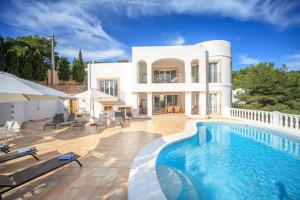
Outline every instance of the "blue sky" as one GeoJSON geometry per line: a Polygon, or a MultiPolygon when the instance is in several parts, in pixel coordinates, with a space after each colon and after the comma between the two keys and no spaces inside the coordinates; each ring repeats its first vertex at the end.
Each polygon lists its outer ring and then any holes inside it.
{"type": "MultiPolygon", "coordinates": [[[[208,1],[202,0],[187,0],[183,1],[169,0],[97,0],[63,1],[59,0],[51,1],[29,1],[15,0],[13,1],[0,1],[0,21],[50,35],[55,34],[58,40],[57,52],[61,55],[71,59],[77,55],[79,48],[82,48],[83,56],[86,61],[94,60],[101,61],[112,61],[122,58],[131,58],[131,46],[164,45],[191,45],[206,40],[223,39],[232,42],[233,58],[233,66],[234,70],[262,61],[274,62],[277,67],[285,63],[290,70],[300,70],[300,1],[296,0],[212,0],[208,1]]],[[[0,35],[12,37],[33,34],[27,32],[11,28],[0,24],[0,35]]]]}

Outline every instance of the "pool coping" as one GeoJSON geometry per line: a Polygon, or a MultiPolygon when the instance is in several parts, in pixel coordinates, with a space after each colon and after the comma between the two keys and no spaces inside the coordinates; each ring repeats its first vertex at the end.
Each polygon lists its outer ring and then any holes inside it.
{"type": "Polygon", "coordinates": [[[167,146],[172,143],[186,138],[191,137],[197,133],[197,123],[202,122],[223,122],[239,124],[244,125],[250,125],[259,128],[287,133],[286,135],[289,136],[295,137],[300,139],[300,133],[268,126],[262,124],[229,119],[218,119],[200,120],[192,119],[191,121],[187,122],[183,131],[159,138],[149,143],[145,146],[141,150],[133,161],[129,175],[128,184],[128,200],[167,200],[160,186],[158,179],[156,175],[156,161],[160,152],[167,146]]]}

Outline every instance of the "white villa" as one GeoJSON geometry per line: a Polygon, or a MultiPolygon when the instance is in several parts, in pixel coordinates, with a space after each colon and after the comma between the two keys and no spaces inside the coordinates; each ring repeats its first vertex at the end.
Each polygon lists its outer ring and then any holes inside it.
{"type": "Polygon", "coordinates": [[[191,118],[205,118],[213,116],[227,116],[230,114],[232,86],[231,79],[232,64],[231,53],[231,46],[230,42],[221,40],[214,40],[199,43],[194,45],[180,46],[164,46],[132,47],[132,61],[124,63],[91,63],[88,67],[88,89],[96,89],[113,96],[112,98],[98,99],[95,107],[98,112],[105,110],[115,110],[124,109],[132,113],[132,117],[137,118],[149,118],[156,114],[175,113],[182,113],[191,118]]]}

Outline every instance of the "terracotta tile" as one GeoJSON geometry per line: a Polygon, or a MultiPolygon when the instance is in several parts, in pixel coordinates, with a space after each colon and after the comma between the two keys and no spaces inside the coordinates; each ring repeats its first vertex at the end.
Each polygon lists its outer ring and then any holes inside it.
{"type": "MultiPolygon", "coordinates": [[[[77,130],[74,132],[70,129],[47,129],[44,133],[43,125],[51,119],[25,123],[25,127],[22,131],[23,136],[8,142],[14,150],[30,146],[36,146],[38,149],[38,155],[41,162],[70,151],[81,155],[80,160],[83,165],[82,169],[75,162],[42,177],[8,193],[4,199],[49,199],[53,200],[60,199],[72,200],[77,199],[127,199],[128,176],[130,171],[131,163],[141,149],[148,143],[157,138],[183,130],[188,120],[179,118],[175,119],[155,119],[149,120],[132,120],[130,126],[125,128],[108,128],[97,134],[94,127],[86,126],[84,130],[77,130]]],[[[36,164],[37,163],[34,159],[27,157],[11,162],[0,164],[0,174],[9,174],[36,164]]]]}

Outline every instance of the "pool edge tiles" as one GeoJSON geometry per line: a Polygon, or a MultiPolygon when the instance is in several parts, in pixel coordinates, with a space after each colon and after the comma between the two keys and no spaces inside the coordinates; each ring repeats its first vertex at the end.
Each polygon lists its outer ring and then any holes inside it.
{"type": "Polygon", "coordinates": [[[134,160],[130,171],[128,183],[128,200],[150,200],[154,199],[159,200],[163,200],[167,199],[162,190],[156,173],[156,167],[157,159],[161,151],[170,145],[193,136],[198,133],[198,123],[208,123],[212,122],[223,123],[231,123],[239,125],[248,125],[252,126],[256,128],[261,128],[266,130],[277,131],[285,135],[294,137],[300,140],[299,136],[287,131],[283,131],[279,129],[271,128],[257,124],[242,122],[244,121],[226,120],[192,120],[186,123],[185,130],[181,132],[166,136],[155,140],[146,145],[138,154],[134,160]]]}

